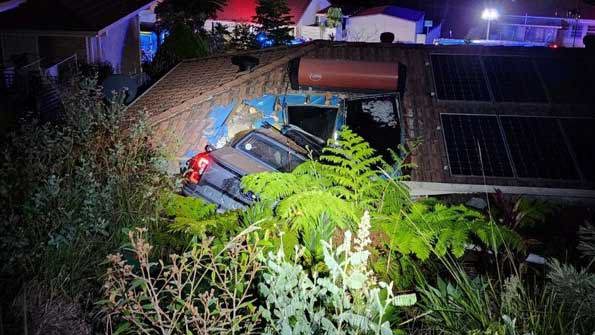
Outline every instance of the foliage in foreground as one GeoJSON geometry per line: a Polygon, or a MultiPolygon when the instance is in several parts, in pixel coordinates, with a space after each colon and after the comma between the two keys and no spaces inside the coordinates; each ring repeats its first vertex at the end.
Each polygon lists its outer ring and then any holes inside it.
{"type": "Polygon", "coordinates": [[[105,288],[106,299],[102,303],[108,314],[107,332],[141,334],[245,334],[256,333],[259,314],[254,305],[253,287],[260,264],[257,259],[259,254],[247,239],[248,231],[235,237],[219,252],[214,252],[209,239],[205,239],[199,244],[193,245],[190,250],[180,255],[172,254],[167,261],[152,262],[150,258],[152,246],[147,243],[144,230],[137,230],[129,233],[133,256],[138,262],[135,266],[126,261],[121,254],[112,255],[108,257],[111,266],[108,270],[105,288]]]}
{"type": "Polygon", "coordinates": [[[127,129],[121,127],[125,107],[118,102],[104,103],[100,91],[92,80],[83,80],[79,87],[66,101],[66,111],[61,124],[42,124],[24,122],[19,129],[8,135],[2,149],[2,162],[0,168],[0,198],[5,205],[1,208],[0,247],[3,273],[22,274],[25,279],[33,278],[61,289],[74,296],[86,289],[89,281],[93,281],[103,253],[120,245],[120,230],[124,227],[150,224],[147,214],[151,213],[160,188],[165,185],[165,177],[162,173],[158,153],[147,143],[147,130],[142,122],[127,129]]]}
{"type": "MultiPolygon", "coordinates": [[[[442,334],[492,334],[505,335],[530,334],[534,335],[559,334],[588,334],[595,329],[595,274],[589,273],[586,269],[578,270],[573,265],[563,264],[553,258],[547,265],[547,275],[544,284],[536,280],[532,281],[522,272],[519,264],[513,264],[514,273],[502,279],[482,275],[472,279],[458,264],[443,258],[450,277],[449,283],[439,277],[436,285],[430,285],[428,278],[419,277],[420,307],[428,314],[423,322],[427,330],[442,334]]],[[[583,240],[583,245],[590,243],[583,240]]]]}
{"type": "MultiPolygon", "coordinates": [[[[495,251],[505,246],[516,251],[523,248],[520,237],[508,228],[497,225],[478,212],[462,206],[448,206],[435,201],[425,201],[411,202],[408,190],[401,182],[400,171],[407,166],[396,154],[396,167],[386,164],[362,137],[345,128],[341,131],[337,141],[324,149],[319,161],[309,161],[299,166],[290,173],[272,172],[250,175],[243,178],[242,183],[245,189],[259,195],[262,205],[273,210],[264,212],[260,218],[272,222],[276,230],[284,231],[284,236],[290,236],[289,240],[306,246],[306,256],[320,260],[322,255],[320,240],[329,240],[337,229],[351,229],[365,210],[369,210],[372,220],[374,270],[384,279],[395,281],[397,287],[405,287],[411,284],[412,272],[406,269],[416,260],[427,261],[433,252],[440,256],[450,253],[460,258],[469,244],[479,244],[495,251]]],[[[286,249],[292,251],[293,245],[286,249]]],[[[406,155],[405,148],[400,149],[406,155]]]]}
{"type": "MultiPolygon", "coordinates": [[[[46,333],[49,326],[56,320],[52,315],[73,315],[64,312],[64,308],[82,303],[82,315],[100,292],[102,264],[106,254],[116,251],[124,239],[122,230],[137,226],[150,226],[155,224],[156,205],[162,189],[168,186],[167,178],[161,169],[162,157],[148,141],[149,132],[142,120],[124,127],[124,106],[118,102],[105,102],[93,79],[84,79],[65,99],[65,112],[58,122],[45,124],[23,119],[19,127],[4,137],[1,145],[0,174],[0,244],[0,272],[4,288],[0,302],[8,304],[21,292],[16,302],[27,305],[20,309],[4,308],[29,321],[30,332],[46,333]],[[31,296],[32,292],[40,292],[33,295],[47,297],[42,299],[31,296]],[[27,311],[28,316],[19,312],[27,311]]],[[[9,320],[18,316],[10,315],[9,320]]]]}
{"type": "Polygon", "coordinates": [[[323,242],[324,263],[329,272],[308,274],[300,264],[300,253],[296,254],[292,262],[286,260],[281,249],[276,255],[270,253],[267,259],[267,267],[259,287],[266,300],[265,304],[259,308],[267,325],[264,334],[393,334],[394,330],[387,318],[396,306],[410,306],[416,303],[416,294],[394,295],[392,282],[388,284],[377,280],[369,268],[369,255],[368,247],[371,242],[369,238],[370,218],[367,211],[362,218],[356,236],[352,241],[351,231],[346,231],[342,243],[334,249],[331,243],[323,242]]]}

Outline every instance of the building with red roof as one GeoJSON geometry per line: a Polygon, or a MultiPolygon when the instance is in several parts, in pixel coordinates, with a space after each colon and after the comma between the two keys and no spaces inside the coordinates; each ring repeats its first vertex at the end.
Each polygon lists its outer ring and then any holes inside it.
{"type": "MultiPolygon", "coordinates": [[[[252,24],[254,16],[256,15],[257,0],[228,0],[226,5],[222,10],[218,11],[215,18],[208,20],[205,25],[205,29],[210,29],[213,25],[218,23],[223,24],[231,28],[237,24],[252,24]]],[[[328,7],[331,4],[326,0],[287,0],[290,11],[290,15],[292,18],[294,30],[294,36],[298,37],[302,37],[302,27],[314,25],[316,21],[316,13],[320,10],[328,7]]]]}

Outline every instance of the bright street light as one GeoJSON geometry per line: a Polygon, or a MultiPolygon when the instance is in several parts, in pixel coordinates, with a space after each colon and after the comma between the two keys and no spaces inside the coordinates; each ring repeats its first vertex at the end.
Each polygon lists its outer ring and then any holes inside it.
{"type": "Polygon", "coordinates": [[[495,9],[491,8],[487,8],[483,10],[481,17],[482,19],[487,20],[486,40],[489,40],[489,36],[490,30],[491,21],[494,20],[498,19],[499,15],[498,11],[495,9]]]}

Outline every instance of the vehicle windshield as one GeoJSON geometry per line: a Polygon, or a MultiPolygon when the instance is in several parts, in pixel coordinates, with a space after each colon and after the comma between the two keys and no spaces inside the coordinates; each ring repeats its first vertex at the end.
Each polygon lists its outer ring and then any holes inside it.
{"type": "Polygon", "coordinates": [[[254,134],[243,141],[237,146],[238,149],[259,160],[271,166],[280,171],[285,172],[291,171],[300,164],[304,162],[304,159],[289,151],[289,149],[278,145],[258,135],[254,134]]]}
{"type": "Polygon", "coordinates": [[[299,127],[305,131],[320,138],[325,141],[331,138],[335,129],[338,110],[336,107],[321,107],[304,105],[306,106],[288,106],[287,111],[288,123],[299,127]]]}

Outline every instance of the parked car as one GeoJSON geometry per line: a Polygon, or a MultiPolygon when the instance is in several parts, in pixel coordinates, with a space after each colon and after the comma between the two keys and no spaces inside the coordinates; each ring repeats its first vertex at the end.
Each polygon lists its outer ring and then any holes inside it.
{"type": "Polygon", "coordinates": [[[198,197],[217,205],[221,211],[244,208],[256,199],[256,195],[242,192],[240,182],[242,177],[248,174],[269,171],[276,171],[289,172],[307,159],[309,155],[317,156],[324,145],[324,141],[293,125],[288,125],[279,130],[269,125],[263,128],[245,131],[238,133],[229,144],[219,149],[214,149],[208,145],[203,152],[196,155],[186,163],[182,193],[187,196],[198,197]]]}

